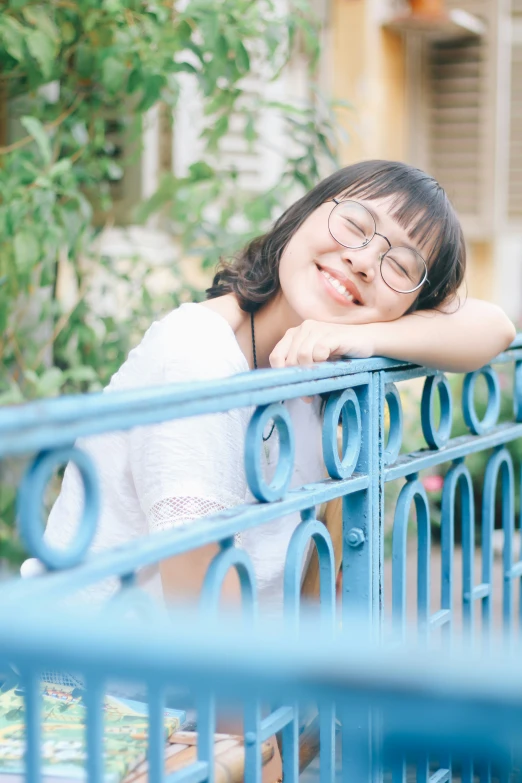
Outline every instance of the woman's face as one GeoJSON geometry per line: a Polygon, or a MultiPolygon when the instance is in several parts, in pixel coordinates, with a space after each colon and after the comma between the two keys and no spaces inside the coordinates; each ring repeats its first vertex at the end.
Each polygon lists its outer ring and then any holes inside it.
{"type": "MultiPolygon", "coordinates": [[[[329,216],[335,204],[331,201],[323,204],[310,215],[293,236],[287,245],[280,260],[279,275],[282,295],[295,315],[296,323],[308,319],[349,324],[357,324],[390,321],[399,317],[407,311],[418,297],[419,290],[408,294],[395,292],[383,280],[380,269],[380,257],[389,247],[384,238],[377,235],[363,248],[355,250],[344,247],[335,240],[330,233],[328,223],[329,216]]],[[[392,200],[356,200],[367,207],[375,216],[376,231],[385,236],[394,247],[404,246],[413,248],[425,258],[428,250],[417,246],[408,236],[407,232],[390,214],[392,200]]]]}

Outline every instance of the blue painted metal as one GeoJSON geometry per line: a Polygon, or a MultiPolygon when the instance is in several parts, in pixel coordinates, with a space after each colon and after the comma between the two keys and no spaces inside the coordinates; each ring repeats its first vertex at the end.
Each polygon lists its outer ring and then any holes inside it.
{"type": "Polygon", "coordinates": [[[389,432],[387,441],[384,452],[384,465],[386,466],[395,463],[400,452],[403,434],[403,416],[401,400],[399,391],[394,383],[388,383],[385,388],[385,399],[389,412],[389,432]]]}
{"type": "Polygon", "coordinates": [[[446,444],[451,434],[452,420],[452,398],[449,383],[443,374],[439,374],[428,377],[425,382],[421,402],[421,418],[423,433],[428,446],[432,449],[437,449],[446,444]],[[438,428],[435,427],[434,414],[434,395],[438,390],[440,401],[440,422],[438,428]]]}
{"type": "Polygon", "coordinates": [[[500,409],[500,388],[497,375],[491,367],[485,367],[478,371],[467,374],[464,379],[462,404],[464,419],[471,432],[476,435],[485,433],[495,425],[497,421],[500,409]],[[488,392],[488,399],[486,412],[482,421],[480,421],[476,412],[474,404],[474,394],[476,382],[480,374],[486,379],[488,392]]]}
{"type": "Polygon", "coordinates": [[[347,478],[353,474],[359,458],[362,436],[361,413],[358,399],[353,389],[348,389],[343,392],[335,393],[330,395],[325,407],[323,429],[323,458],[330,477],[337,479],[347,478]],[[342,447],[343,455],[341,460],[339,455],[338,440],[338,428],[340,420],[342,420],[342,447]]]}
{"type": "Polygon", "coordinates": [[[287,410],[281,403],[258,407],[252,416],[246,436],[245,447],[245,470],[248,483],[254,497],[261,501],[273,501],[278,500],[285,496],[292,477],[295,452],[295,441],[291,417],[287,410]],[[279,434],[279,458],[275,474],[270,484],[265,481],[261,459],[263,436],[267,425],[270,421],[274,422],[279,434]]]}
{"type": "Polygon", "coordinates": [[[313,541],[317,551],[319,562],[320,586],[320,629],[322,634],[329,636],[334,634],[335,611],[335,586],[334,553],[331,539],[324,525],[315,519],[313,509],[302,512],[303,521],[294,532],[288,548],[284,578],[284,596],[285,626],[299,631],[300,626],[299,619],[302,567],[309,544],[313,541]]]}
{"type": "Polygon", "coordinates": [[[402,634],[406,632],[407,561],[407,538],[409,514],[412,504],[415,504],[417,519],[418,549],[417,576],[417,607],[419,627],[424,636],[428,634],[430,622],[429,609],[430,563],[430,545],[431,541],[429,505],[425,489],[418,480],[416,474],[412,474],[402,489],[397,502],[394,521],[392,546],[393,580],[392,591],[394,618],[402,634]]]}
{"type": "Polygon", "coordinates": [[[342,774],[347,781],[380,782],[388,765],[396,782],[406,780],[406,760],[416,765],[419,780],[441,783],[452,778],[452,756],[461,753],[463,781],[471,782],[474,770],[482,769],[485,781],[491,778],[491,764],[481,753],[487,748],[505,770],[512,743],[522,729],[522,688],[502,676],[490,690],[481,663],[459,669],[459,677],[433,660],[426,669],[429,639],[438,635],[447,651],[455,635],[455,601],[461,599],[465,630],[475,637],[475,603],[482,601],[482,636],[488,642],[495,618],[493,531],[501,522],[504,533],[502,619],[505,634],[515,643],[513,581],[522,577],[522,561],[515,557],[515,472],[508,445],[522,436],[522,337],[498,359],[499,364],[514,363],[514,421],[498,424],[501,385],[492,366],[465,376],[462,403],[468,434],[451,438],[452,400],[449,382],[440,372],[383,359],[332,362],[312,368],[254,372],[219,381],[45,401],[0,411],[0,457],[34,453],[19,490],[19,530],[31,554],[43,561],[50,573],[44,577],[7,583],[0,593],[0,666],[14,662],[23,679],[27,709],[27,778],[38,782],[40,741],[38,675],[44,669],[79,672],[87,683],[89,782],[103,779],[101,703],[106,682],[114,676],[140,680],[148,686],[150,711],[150,780],[162,781],[162,714],[167,686],[189,686],[198,709],[198,761],[171,779],[197,783],[214,780],[213,747],[217,705],[226,698],[244,705],[246,781],[261,782],[261,745],[274,731],[282,732],[285,783],[298,780],[299,723],[312,699],[319,709],[321,783],[335,780],[335,718],[340,719],[343,751],[342,774]],[[245,471],[250,490],[259,502],[240,506],[95,556],[88,554],[99,514],[97,470],[80,446],[70,446],[81,436],[246,406],[255,408],[245,441],[245,471]],[[302,515],[287,552],[284,585],[285,623],[276,637],[258,615],[255,571],[247,554],[234,546],[234,535],[297,511],[302,515]],[[202,613],[175,621],[137,587],[138,571],[163,559],[213,542],[221,548],[208,570],[202,593],[202,613]],[[42,539],[41,512],[45,488],[54,468],[72,459],[79,467],[85,490],[85,507],[76,538],[65,550],[54,550],[42,539]],[[295,448],[292,420],[281,400],[327,392],[322,437],[326,479],[290,490],[295,448]],[[427,645],[420,656],[376,650],[374,644],[387,638],[383,579],[386,484],[405,478],[396,504],[392,532],[392,608],[398,636],[408,635],[407,593],[413,590],[417,607],[417,633],[427,645]],[[441,504],[441,607],[432,609],[430,506],[421,471],[435,468],[445,473],[441,504]],[[429,449],[401,454],[404,421],[398,383],[426,378],[420,407],[422,431],[429,449]],[[62,598],[110,575],[119,579],[122,589],[96,616],[86,611],[60,622],[62,598]],[[334,554],[330,534],[316,516],[320,504],[342,497],[342,611],[336,612],[334,554]],[[243,600],[243,625],[225,634],[219,609],[221,586],[230,568],[238,570],[243,600]],[[318,551],[320,579],[320,610],[309,619],[300,598],[303,561],[313,545],[318,551]],[[271,419],[279,430],[280,457],[274,479],[269,485],[262,474],[262,433],[271,419]],[[482,488],[482,583],[475,584],[475,494],[482,488]],[[413,507],[416,513],[417,586],[408,581],[408,518],[413,507]],[[470,454],[492,449],[481,488],[474,486],[465,460],[470,454]],[[473,400],[476,380],[482,373],[488,386],[487,412],[480,422],[473,400]],[[462,528],[462,593],[455,579],[455,522],[462,528]],[[433,411],[436,391],[440,396],[441,420],[436,428],[433,411]],[[389,435],[385,436],[385,405],[390,412],[389,435]],[[339,421],[342,427],[341,455],[338,446],[339,421]],[[132,608],[133,627],[125,620],[132,608]]]}
{"type": "Polygon", "coordinates": [[[79,564],[84,558],[95,534],[100,508],[99,483],[95,466],[87,453],[77,448],[62,448],[40,452],[27,469],[18,493],[18,514],[20,535],[27,549],[49,569],[54,570],[69,568],[79,564]],[[43,526],[37,524],[42,514],[44,491],[56,467],[67,464],[68,460],[73,462],[79,470],[82,479],[85,498],[83,515],[78,526],[78,532],[75,540],[69,544],[66,550],[57,550],[50,547],[43,538],[43,526]]]}

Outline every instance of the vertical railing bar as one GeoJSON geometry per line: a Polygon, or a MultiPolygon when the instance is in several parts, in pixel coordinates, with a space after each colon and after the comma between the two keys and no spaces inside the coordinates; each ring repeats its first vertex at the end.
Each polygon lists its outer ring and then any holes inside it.
{"type": "MultiPolygon", "coordinates": [[[[342,619],[343,632],[345,636],[349,632],[354,609],[368,621],[368,632],[373,633],[373,585],[374,581],[373,566],[373,511],[374,489],[371,482],[367,489],[343,497],[342,507],[343,515],[343,560],[342,619]]],[[[380,402],[377,386],[379,379],[373,372],[367,385],[356,389],[361,413],[361,445],[355,470],[371,476],[375,465],[373,459],[378,445],[374,439],[380,435],[373,422],[376,412],[375,405],[380,402]]],[[[357,724],[366,735],[366,743],[362,745],[357,744],[352,768],[352,758],[350,754],[350,745],[343,742],[342,749],[342,779],[371,781],[371,754],[370,741],[371,713],[369,708],[360,707],[357,724]],[[361,754],[366,750],[368,754],[364,767],[367,771],[367,778],[357,778],[361,765],[361,754]]],[[[345,712],[342,717],[342,721],[350,713],[345,712]]],[[[382,472],[382,460],[378,467],[382,472]]]]}
{"type": "Polygon", "coordinates": [[[343,781],[362,783],[372,780],[372,767],[373,761],[370,750],[369,722],[361,723],[361,714],[359,705],[351,709],[349,705],[344,704],[341,708],[342,734],[343,781]],[[344,758],[349,758],[351,774],[349,778],[345,772],[344,758]]]}
{"type": "Polygon", "coordinates": [[[216,704],[214,694],[203,696],[197,706],[198,735],[197,746],[197,755],[198,761],[206,763],[208,767],[208,772],[207,783],[214,783],[215,766],[214,761],[214,735],[216,731],[216,704]]]}
{"type": "MultiPolygon", "coordinates": [[[[518,561],[522,561],[522,462],[521,460],[519,474],[520,474],[519,483],[519,524],[518,528],[519,534],[519,543],[520,541],[518,556],[518,561]]],[[[522,630],[522,578],[519,577],[518,583],[519,591],[519,634],[522,630]]],[[[522,362],[520,365],[522,369],[522,362]]]]}
{"type": "Polygon", "coordinates": [[[479,777],[480,783],[491,783],[492,774],[491,765],[489,762],[484,762],[479,765],[479,777]]]}
{"type": "Polygon", "coordinates": [[[462,783],[473,783],[474,777],[474,767],[472,758],[468,756],[462,761],[462,774],[461,772],[462,779],[462,783]]]}
{"type": "Polygon", "coordinates": [[[335,730],[336,726],[335,703],[322,703],[320,709],[320,783],[334,783],[335,777],[335,730]]]}
{"type": "MultiPolygon", "coordinates": [[[[441,610],[449,610],[450,614],[450,620],[441,630],[441,638],[446,644],[451,644],[453,633],[453,586],[454,564],[454,551],[455,537],[454,533],[455,501],[455,490],[448,497],[444,497],[442,505],[441,528],[441,610]],[[447,498],[447,503],[443,502],[447,498]]],[[[449,480],[446,476],[445,483],[449,480]]],[[[458,480],[454,484],[458,484],[458,480]]]]}
{"type": "Polygon", "coordinates": [[[41,779],[41,735],[42,703],[39,680],[36,672],[32,671],[26,674],[22,680],[24,690],[26,743],[25,748],[25,761],[26,779],[28,783],[40,783],[41,779]]]}
{"type": "Polygon", "coordinates": [[[418,760],[416,766],[417,772],[416,783],[428,783],[430,777],[429,770],[429,756],[423,752],[418,760]]]}
{"type": "Polygon", "coordinates": [[[373,524],[370,531],[372,542],[372,607],[374,615],[374,621],[372,625],[378,641],[382,636],[384,598],[383,594],[384,584],[384,492],[385,488],[384,475],[384,418],[385,396],[385,376],[383,372],[373,373],[372,385],[373,408],[371,418],[373,424],[372,439],[373,444],[372,457],[372,468],[370,472],[370,479],[372,484],[373,502],[373,524]]]}
{"type": "MultiPolygon", "coordinates": [[[[374,372],[371,381],[371,391],[372,405],[370,418],[372,423],[371,440],[372,444],[370,478],[372,498],[372,522],[369,533],[371,540],[372,596],[372,635],[375,643],[379,644],[382,638],[384,617],[384,547],[385,483],[384,479],[385,423],[385,395],[386,381],[384,372],[374,372]]],[[[383,779],[382,756],[382,718],[375,710],[370,718],[370,732],[371,754],[373,759],[372,776],[376,783],[383,779]]]]}
{"type": "Polygon", "coordinates": [[[393,758],[391,770],[392,774],[392,783],[406,783],[406,762],[404,757],[397,756],[393,758]]]}
{"type": "Polygon", "coordinates": [[[292,704],[293,712],[293,720],[286,725],[282,731],[282,751],[283,773],[283,780],[287,783],[298,783],[299,775],[299,714],[298,703],[292,704]]]}
{"type": "Polygon", "coordinates": [[[88,783],[98,783],[103,780],[104,774],[103,745],[104,741],[103,698],[104,686],[98,678],[87,678],[86,689],[83,698],[85,702],[87,715],[86,726],[87,770],[88,783]]]}
{"type": "Polygon", "coordinates": [[[246,704],[244,714],[245,742],[245,783],[261,783],[262,771],[261,766],[260,727],[260,708],[259,703],[255,701],[246,704]]]}
{"type": "Polygon", "coordinates": [[[493,520],[491,516],[488,512],[491,505],[495,501],[494,492],[490,503],[490,499],[492,494],[491,483],[488,479],[490,473],[486,467],[483,489],[482,508],[482,537],[481,541],[482,557],[482,583],[490,585],[489,593],[482,597],[482,639],[487,643],[491,633],[492,612],[491,611],[493,589],[492,588],[492,572],[493,562],[492,539],[492,528],[493,520]]]}
{"type": "Polygon", "coordinates": [[[475,601],[473,597],[475,572],[475,510],[472,479],[466,467],[464,472],[460,478],[461,486],[462,510],[462,596],[463,629],[472,640],[474,633],[475,601]]]}
{"type": "Polygon", "coordinates": [[[164,722],[165,700],[164,691],[154,686],[149,689],[149,716],[148,749],[149,779],[152,783],[162,783],[164,776],[164,755],[165,739],[164,722]]]}
{"type": "Polygon", "coordinates": [[[513,626],[513,581],[510,574],[513,563],[513,548],[515,513],[514,500],[514,480],[511,459],[507,451],[500,465],[501,477],[502,512],[502,526],[504,535],[503,558],[502,556],[503,570],[503,626],[505,635],[512,638],[513,626]]]}

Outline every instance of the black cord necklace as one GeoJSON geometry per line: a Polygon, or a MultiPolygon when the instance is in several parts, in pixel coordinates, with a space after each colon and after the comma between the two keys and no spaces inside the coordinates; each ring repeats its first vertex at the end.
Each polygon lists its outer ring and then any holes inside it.
{"type": "MultiPolygon", "coordinates": [[[[254,369],[256,370],[258,369],[257,362],[256,347],[255,338],[254,315],[251,311],[251,327],[252,343],[253,357],[254,369]]],[[[265,438],[263,435],[263,442],[268,441],[273,433],[275,426],[275,422],[274,422],[269,433],[265,438]]]]}

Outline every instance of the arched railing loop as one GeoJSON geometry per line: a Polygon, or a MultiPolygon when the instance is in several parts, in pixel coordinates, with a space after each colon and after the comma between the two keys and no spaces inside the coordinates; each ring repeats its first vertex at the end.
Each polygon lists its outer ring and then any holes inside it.
{"type": "Polygon", "coordinates": [[[503,627],[505,632],[511,632],[513,623],[513,590],[512,579],[522,574],[522,562],[513,566],[514,510],[514,472],[512,458],[506,447],[498,447],[489,460],[485,468],[482,508],[482,578],[484,585],[489,587],[482,600],[484,633],[490,633],[492,625],[493,556],[493,535],[496,513],[496,493],[499,476],[501,477],[501,505],[502,527],[504,535],[503,552],[503,627]]]}
{"type": "Polygon", "coordinates": [[[203,609],[217,614],[219,607],[224,579],[231,568],[236,568],[239,579],[244,620],[255,620],[257,616],[258,605],[257,596],[257,586],[255,572],[251,559],[243,549],[226,546],[213,559],[208,568],[204,580],[201,595],[201,605],[203,609]]]}
{"type": "Polygon", "coordinates": [[[499,415],[501,399],[500,394],[500,386],[497,374],[489,365],[479,370],[467,374],[464,380],[462,394],[462,406],[464,421],[471,432],[476,435],[482,435],[495,426],[499,415]],[[479,419],[475,408],[474,395],[476,383],[481,374],[487,382],[488,398],[486,412],[482,420],[479,419]]]}
{"type": "Polygon", "coordinates": [[[20,535],[29,553],[43,563],[48,570],[56,570],[72,568],[83,561],[95,536],[100,509],[100,494],[98,477],[94,463],[88,454],[78,448],[72,446],[41,451],[29,465],[22,480],[18,495],[18,523],[20,535]],[[82,481],[84,493],[84,509],[74,538],[65,549],[55,549],[45,541],[41,522],[44,494],[46,487],[56,468],[69,462],[74,463],[78,469],[82,481]]]}
{"type": "Polygon", "coordinates": [[[407,598],[407,541],[408,519],[411,506],[415,502],[417,518],[418,546],[417,589],[417,602],[419,629],[421,634],[427,635],[429,630],[430,551],[431,539],[429,505],[425,489],[416,474],[411,474],[402,488],[398,498],[394,518],[392,541],[392,599],[393,617],[395,626],[403,636],[406,630],[407,598]]]}
{"type": "Polygon", "coordinates": [[[325,407],[322,435],[323,451],[323,458],[330,477],[336,479],[344,479],[352,475],[357,465],[361,449],[362,433],[362,424],[360,404],[356,392],[352,389],[348,389],[330,395],[325,407]],[[340,420],[342,420],[342,457],[339,456],[338,438],[337,434],[340,420]]]}
{"type": "Polygon", "coordinates": [[[254,497],[261,502],[271,502],[281,499],[287,492],[293,473],[295,450],[295,441],[291,417],[288,411],[282,403],[274,403],[267,405],[259,406],[252,416],[247,429],[245,441],[245,472],[248,485],[254,497]],[[263,437],[267,425],[272,420],[279,434],[279,455],[277,467],[273,478],[270,484],[265,480],[262,461],[263,437]]]}
{"type": "Polygon", "coordinates": [[[333,633],[335,621],[335,557],[331,537],[325,525],[316,519],[314,509],[307,509],[301,513],[302,521],[294,531],[288,547],[284,575],[284,604],[285,626],[294,628],[297,633],[299,629],[299,612],[301,600],[302,566],[309,549],[311,542],[315,545],[319,563],[320,601],[320,624],[322,632],[329,635],[333,633]]]}
{"type": "Polygon", "coordinates": [[[514,369],[514,379],[513,402],[514,417],[516,422],[522,422],[522,361],[516,361],[514,369]]]}
{"type": "Polygon", "coordinates": [[[441,372],[426,378],[424,385],[421,402],[421,421],[424,438],[431,449],[438,449],[445,445],[449,439],[451,432],[453,408],[450,384],[441,372]],[[435,425],[434,407],[435,395],[438,390],[440,405],[440,420],[438,429],[435,425]]]}
{"type": "Polygon", "coordinates": [[[389,413],[389,428],[387,441],[384,447],[384,465],[388,466],[394,463],[399,455],[402,444],[403,430],[403,416],[402,405],[399,391],[394,383],[388,383],[385,387],[384,395],[389,413]]]}
{"type": "Polygon", "coordinates": [[[441,611],[448,613],[444,633],[448,638],[451,633],[453,624],[453,589],[455,532],[455,507],[457,490],[460,489],[462,540],[463,578],[462,586],[463,620],[465,630],[469,633],[473,632],[474,600],[481,595],[480,586],[474,587],[475,521],[474,497],[471,474],[461,458],[454,462],[446,476],[444,482],[441,505],[441,611]]]}

